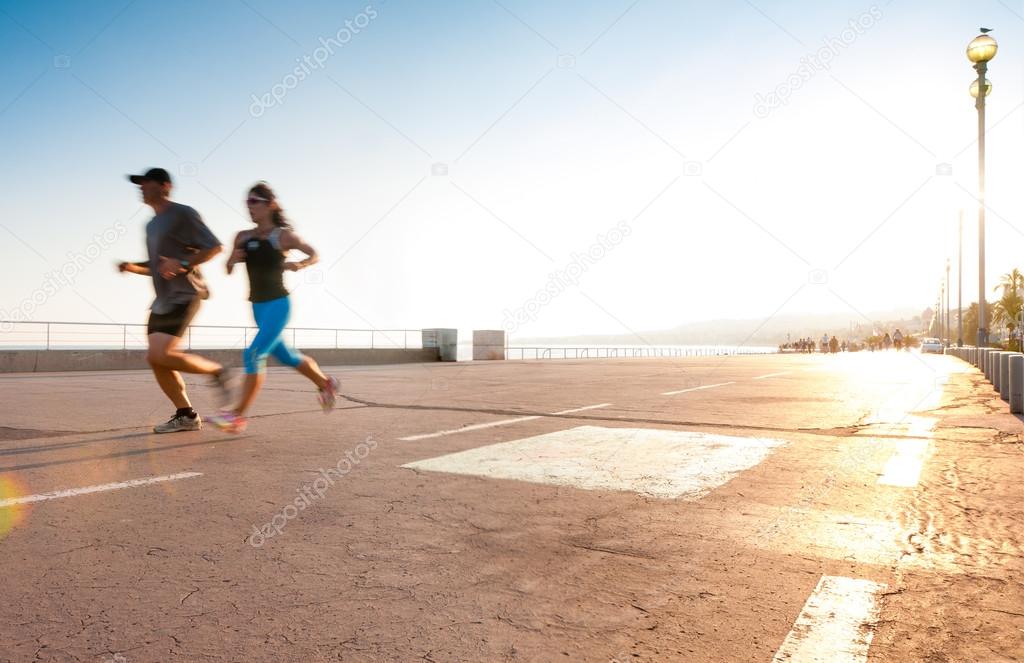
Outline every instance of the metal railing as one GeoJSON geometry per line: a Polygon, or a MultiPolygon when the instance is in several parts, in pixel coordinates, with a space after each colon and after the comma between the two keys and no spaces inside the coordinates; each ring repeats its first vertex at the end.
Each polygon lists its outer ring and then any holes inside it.
{"type": "Polygon", "coordinates": [[[582,347],[541,347],[507,346],[506,351],[506,359],[562,359],[619,358],[672,357],[690,357],[777,354],[778,348],[758,348],[714,346],[674,347],[582,347]]]}
{"type": "MultiPolygon", "coordinates": [[[[146,324],[57,322],[51,321],[0,321],[0,350],[26,349],[45,350],[68,349],[142,349],[146,347],[146,324]]],[[[293,347],[317,348],[422,349],[422,330],[398,329],[394,330],[297,327],[287,327],[284,336],[293,347]]],[[[183,344],[188,349],[240,349],[246,347],[258,331],[257,326],[191,325],[187,331],[183,344]]]]}

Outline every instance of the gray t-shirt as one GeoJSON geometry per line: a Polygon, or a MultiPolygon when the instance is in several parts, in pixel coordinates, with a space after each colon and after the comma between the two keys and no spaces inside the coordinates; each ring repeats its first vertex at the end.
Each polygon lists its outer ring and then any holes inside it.
{"type": "Polygon", "coordinates": [[[188,206],[172,202],[167,209],[153,217],[146,227],[146,238],[150,268],[156,294],[151,310],[158,314],[168,313],[177,305],[186,304],[196,297],[206,299],[209,293],[198,266],[191,268],[188,272],[166,280],[158,272],[160,257],[165,256],[176,260],[187,259],[199,251],[214,248],[222,244],[203,222],[197,211],[188,206]]]}

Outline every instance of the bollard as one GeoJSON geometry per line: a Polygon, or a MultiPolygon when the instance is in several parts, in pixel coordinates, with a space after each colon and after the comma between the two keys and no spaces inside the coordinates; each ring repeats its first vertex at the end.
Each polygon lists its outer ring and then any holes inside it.
{"type": "Polygon", "coordinates": [[[1016,353],[1009,358],[1009,404],[1011,413],[1020,413],[1024,412],[1024,354],[1016,353]]]}
{"type": "Polygon", "coordinates": [[[999,373],[1000,377],[999,384],[999,388],[1000,398],[1005,401],[1009,401],[1009,360],[1014,356],[1021,353],[1011,352],[1005,352],[1000,355],[999,373]]]}
{"type": "Polygon", "coordinates": [[[982,353],[980,359],[980,365],[979,367],[983,374],[986,379],[989,379],[988,357],[991,351],[987,348],[983,348],[982,353]]]}
{"type": "Polygon", "coordinates": [[[992,382],[993,390],[1000,393],[1000,385],[1001,371],[1000,371],[1002,356],[1009,353],[998,351],[993,354],[992,366],[991,370],[992,374],[992,382]]]}
{"type": "Polygon", "coordinates": [[[437,347],[440,361],[448,361],[453,362],[457,361],[458,339],[458,330],[446,328],[422,329],[422,346],[424,349],[437,347]]]}

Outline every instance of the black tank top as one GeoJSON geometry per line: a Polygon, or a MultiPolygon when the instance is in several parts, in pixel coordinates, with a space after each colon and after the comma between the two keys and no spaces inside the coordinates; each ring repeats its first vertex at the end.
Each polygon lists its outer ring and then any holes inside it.
{"type": "Polygon", "coordinates": [[[247,271],[250,285],[250,301],[255,303],[271,301],[288,295],[283,279],[285,256],[280,247],[279,240],[280,228],[275,228],[266,239],[259,239],[254,232],[243,244],[246,254],[247,271]]]}

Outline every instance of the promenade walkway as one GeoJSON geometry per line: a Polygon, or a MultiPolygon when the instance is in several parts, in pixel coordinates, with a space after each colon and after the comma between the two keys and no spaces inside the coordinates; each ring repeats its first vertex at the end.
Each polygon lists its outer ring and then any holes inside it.
{"type": "MultiPolygon", "coordinates": [[[[300,376],[272,369],[246,434],[234,438],[213,429],[159,437],[148,431],[172,413],[147,372],[0,375],[0,661],[811,661],[1024,661],[1024,450],[1022,425],[974,369],[953,357],[887,353],[855,354],[400,365],[337,369],[346,398],[332,414],[324,416],[300,376]]],[[[190,385],[199,413],[209,412],[212,393],[201,380],[190,385]]]]}

